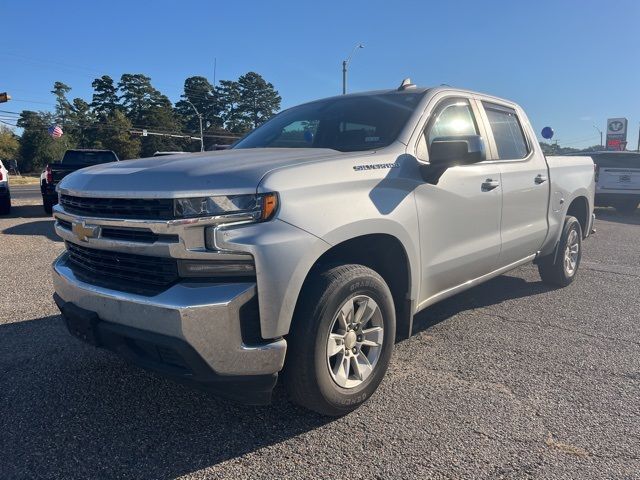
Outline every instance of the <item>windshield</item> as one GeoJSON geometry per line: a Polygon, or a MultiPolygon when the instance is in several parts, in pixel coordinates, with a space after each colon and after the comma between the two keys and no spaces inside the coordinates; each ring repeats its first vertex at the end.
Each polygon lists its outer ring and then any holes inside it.
{"type": "Polygon", "coordinates": [[[64,156],[62,162],[68,165],[93,165],[117,161],[117,158],[113,152],[109,151],[67,151],[64,156]]]}
{"type": "Polygon", "coordinates": [[[391,93],[331,98],[291,108],[277,115],[236,144],[234,148],[327,148],[345,152],[378,149],[389,145],[395,140],[418,104],[424,93],[391,92],[391,93]]]}

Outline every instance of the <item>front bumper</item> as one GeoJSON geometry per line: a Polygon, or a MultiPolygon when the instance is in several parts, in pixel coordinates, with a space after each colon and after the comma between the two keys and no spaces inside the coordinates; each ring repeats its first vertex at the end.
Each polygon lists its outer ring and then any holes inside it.
{"type": "MultiPolygon", "coordinates": [[[[248,401],[252,398],[251,379],[261,390],[268,383],[269,396],[277,374],[282,369],[286,350],[286,342],[283,338],[265,342],[247,343],[243,336],[242,323],[247,315],[257,323],[258,317],[247,311],[256,301],[256,287],[254,283],[177,283],[161,293],[151,297],[115,290],[87,283],[77,277],[67,263],[67,253],[60,256],[53,265],[53,279],[57,302],[69,325],[69,317],[85,318],[84,324],[93,325],[90,332],[95,333],[95,344],[112,350],[136,364],[180,380],[213,387],[241,382],[246,385],[248,401]],[[180,359],[168,365],[161,355],[144,355],[146,347],[134,346],[141,341],[157,354],[161,349],[169,346],[180,359]],[[269,376],[273,381],[264,380],[269,376]]],[[[257,403],[264,403],[266,397],[258,395],[257,403]]]]}

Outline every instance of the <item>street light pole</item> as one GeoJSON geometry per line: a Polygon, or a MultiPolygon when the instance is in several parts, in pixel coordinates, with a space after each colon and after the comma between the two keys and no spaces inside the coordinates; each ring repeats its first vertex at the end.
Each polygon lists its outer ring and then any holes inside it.
{"type": "Polygon", "coordinates": [[[193,109],[198,117],[199,121],[200,138],[201,152],[204,152],[203,131],[202,115],[200,114],[193,103],[187,99],[188,100],[184,100],[189,104],[190,104],[193,109]]]}
{"type": "Polygon", "coordinates": [[[603,146],[603,135],[601,130],[594,124],[593,127],[599,132],[600,138],[600,143],[601,149],[603,146]]]}
{"type": "Polygon", "coordinates": [[[363,43],[358,43],[360,44],[355,45],[353,49],[347,59],[342,61],[342,95],[346,94],[347,84],[347,74],[348,66],[355,51],[364,47],[363,43]]]}

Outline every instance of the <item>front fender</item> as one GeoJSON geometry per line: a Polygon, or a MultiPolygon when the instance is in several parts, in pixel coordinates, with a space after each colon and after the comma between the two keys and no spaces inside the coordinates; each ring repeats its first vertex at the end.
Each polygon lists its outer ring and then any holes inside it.
{"type": "Polygon", "coordinates": [[[283,221],[277,219],[271,222],[225,229],[219,229],[216,233],[216,241],[218,246],[226,249],[251,253],[255,258],[261,332],[262,337],[267,339],[280,337],[288,333],[298,297],[307,274],[318,258],[331,247],[329,243],[303,230],[283,221]]]}

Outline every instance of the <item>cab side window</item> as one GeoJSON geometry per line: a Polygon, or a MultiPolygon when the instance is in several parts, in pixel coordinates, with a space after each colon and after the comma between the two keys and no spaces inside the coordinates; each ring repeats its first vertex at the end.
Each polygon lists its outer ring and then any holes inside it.
{"type": "Polygon", "coordinates": [[[477,124],[469,101],[463,98],[450,98],[442,101],[435,109],[431,119],[428,123],[424,133],[420,139],[417,148],[417,154],[419,158],[426,159],[427,155],[426,153],[435,138],[463,136],[479,134],[477,124]]]}
{"type": "Polygon", "coordinates": [[[530,150],[521,125],[515,110],[486,102],[483,102],[483,106],[487,115],[489,122],[498,151],[498,158],[501,160],[510,160],[523,159],[529,154],[530,150]]]}

